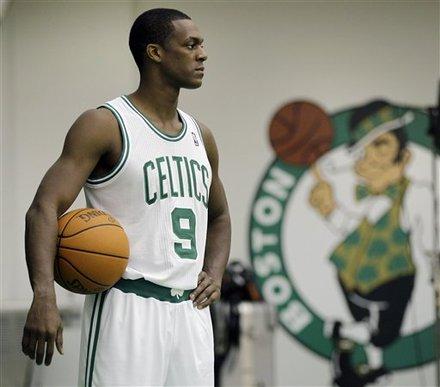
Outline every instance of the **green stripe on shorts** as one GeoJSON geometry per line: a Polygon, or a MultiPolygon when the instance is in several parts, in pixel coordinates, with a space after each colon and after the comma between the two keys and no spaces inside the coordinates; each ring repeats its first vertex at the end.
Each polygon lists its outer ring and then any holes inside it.
{"type": "Polygon", "coordinates": [[[103,292],[105,293],[101,293],[101,297],[97,316],[97,323],[96,321],[94,340],[93,347],[91,355],[90,368],[88,378],[88,382],[86,379],[86,386],[91,387],[92,387],[93,374],[96,351],[98,341],[102,312],[105,298],[108,292],[108,291],[103,292]]]}
{"type": "Polygon", "coordinates": [[[89,365],[89,359],[90,347],[93,330],[93,324],[95,315],[96,307],[99,296],[99,294],[98,293],[95,297],[92,312],[90,321],[90,325],[88,337],[87,352],[86,358],[85,377],[84,382],[85,380],[85,387],[87,384],[88,373],[89,365]]]}
{"type": "Polygon", "coordinates": [[[142,278],[134,280],[122,279],[117,282],[114,287],[126,293],[133,293],[144,298],[154,298],[160,301],[165,301],[173,303],[178,303],[189,300],[189,296],[193,290],[186,290],[174,289],[155,284],[142,278]]]}

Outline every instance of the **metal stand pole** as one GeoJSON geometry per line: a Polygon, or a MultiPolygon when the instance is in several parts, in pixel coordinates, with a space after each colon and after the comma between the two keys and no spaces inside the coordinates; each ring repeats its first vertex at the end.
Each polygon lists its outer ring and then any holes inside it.
{"type": "Polygon", "coordinates": [[[432,280],[434,289],[435,311],[435,338],[434,342],[436,347],[435,349],[436,359],[436,383],[437,387],[440,387],[440,267],[439,236],[439,217],[438,188],[439,190],[437,171],[437,158],[435,144],[433,144],[432,163],[433,178],[432,182],[433,192],[433,212],[434,216],[433,227],[434,232],[433,239],[433,247],[434,251],[432,267],[432,280]]]}
{"type": "Polygon", "coordinates": [[[435,307],[435,336],[434,340],[436,363],[436,383],[437,387],[440,387],[440,252],[439,229],[439,214],[440,216],[438,195],[439,191],[439,184],[437,162],[437,154],[440,150],[440,82],[439,84],[437,106],[433,108],[428,109],[430,121],[430,128],[429,133],[432,139],[432,180],[433,202],[433,245],[432,268],[432,282],[434,290],[435,307]]]}

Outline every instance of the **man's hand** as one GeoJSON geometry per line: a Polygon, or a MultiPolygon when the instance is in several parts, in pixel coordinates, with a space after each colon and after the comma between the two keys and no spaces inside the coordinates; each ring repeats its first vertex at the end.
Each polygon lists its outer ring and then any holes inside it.
{"type": "Polygon", "coordinates": [[[36,359],[36,364],[41,365],[44,357],[46,367],[51,363],[55,344],[59,353],[63,355],[63,340],[62,331],[63,333],[62,321],[57,307],[55,301],[44,299],[34,299],[29,311],[23,333],[22,346],[23,353],[32,359],[36,359]]]}
{"type": "Polygon", "coordinates": [[[199,309],[202,309],[212,304],[220,299],[221,290],[221,284],[217,282],[204,271],[202,271],[198,277],[198,285],[196,289],[191,293],[190,298],[193,302],[193,305],[199,309]]]}

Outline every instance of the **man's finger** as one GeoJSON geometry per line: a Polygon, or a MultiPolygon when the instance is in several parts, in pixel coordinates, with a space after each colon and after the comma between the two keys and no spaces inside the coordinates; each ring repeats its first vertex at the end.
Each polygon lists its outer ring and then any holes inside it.
{"type": "Polygon", "coordinates": [[[194,301],[204,289],[205,288],[199,285],[190,295],[190,299],[194,301]]]}
{"type": "Polygon", "coordinates": [[[27,355],[32,359],[35,359],[35,355],[37,339],[36,334],[33,332],[31,332],[30,335],[28,347],[27,351],[27,355]]]}
{"type": "Polygon", "coordinates": [[[57,332],[55,343],[56,343],[56,347],[59,353],[63,355],[64,354],[63,349],[63,328],[61,327],[60,326],[57,332]]]}
{"type": "Polygon", "coordinates": [[[198,284],[200,284],[200,282],[201,282],[206,278],[208,277],[207,273],[203,271],[201,271],[198,276],[198,284]]]}
{"type": "Polygon", "coordinates": [[[194,304],[196,305],[201,302],[205,300],[207,298],[214,292],[217,290],[217,286],[214,284],[212,283],[202,291],[194,300],[194,304]]]}
{"type": "Polygon", "coordinates": [[[210,285],[210,283],[209,278],[204,278],[198,285],[196,289],[190,294],[190,298],[191,300],[195,300],[200,294],[202,292],[206,289],[206,287],[210,285]]]}
{"type": "Polygon", "coordinates": [[[210,296],[200,303],[197,307],[198,309],[202,309],[212,304],[220,298],[220,292],[217,290],[215,290],[210,296]]]}
{"type": "Polygon", "coordinates": [[[45,348],[46,341],[45,341],[44,337],[39,337],[37,342],[36,361],[37,364],[40,365],[42,364],[44,356],[45,348]]]}
{"type": "Polygon", "coordinates": [[[27,355],[28,348],[30,339],[29,336],[29,331],[25,328],[23,332],[22,345],[22,349],[23,353],[27,355]]]}
{"type": "Polygon", "coordinates": [[[45,363],[46,366],[50,365],[53,356],[54,350],[54,338],[52,337],[50,337],[47,342],[46,350],[45,363]]]}

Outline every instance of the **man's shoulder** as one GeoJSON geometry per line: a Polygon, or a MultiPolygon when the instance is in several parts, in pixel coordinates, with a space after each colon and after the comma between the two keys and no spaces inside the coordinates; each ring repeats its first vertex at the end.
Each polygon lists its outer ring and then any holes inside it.
{"type": "Polygon", "coordinates": [[[118,131],[118,123],[115,117],[111,111],[107,109],[101,108],[97,108],[84,111],[77,119],[73,125],[70,131],[78,132],[87,137],[105,136],[117,131],[118,131]]]}
{"type": "Polygon", "coordinates": [[[118,123],[112,112],[107,109],[96,108],[84,111],[76,120],[67,134],[66,141],[69,144],[81,144],[89,146],[97,146],[105,150],[109,149],[119,138],[119,128],[118,123]]]}
{"type": "Polygon", "coordinates": [[[117,125],[117,121],[113,113],[108,109],[101,107],[98,108],[90,109],[83,112],[78,118],[76,122],[80,124],[85,124],[87,125],[92,124],[98,127],[107,127],[110,125],[117,125]]]}

